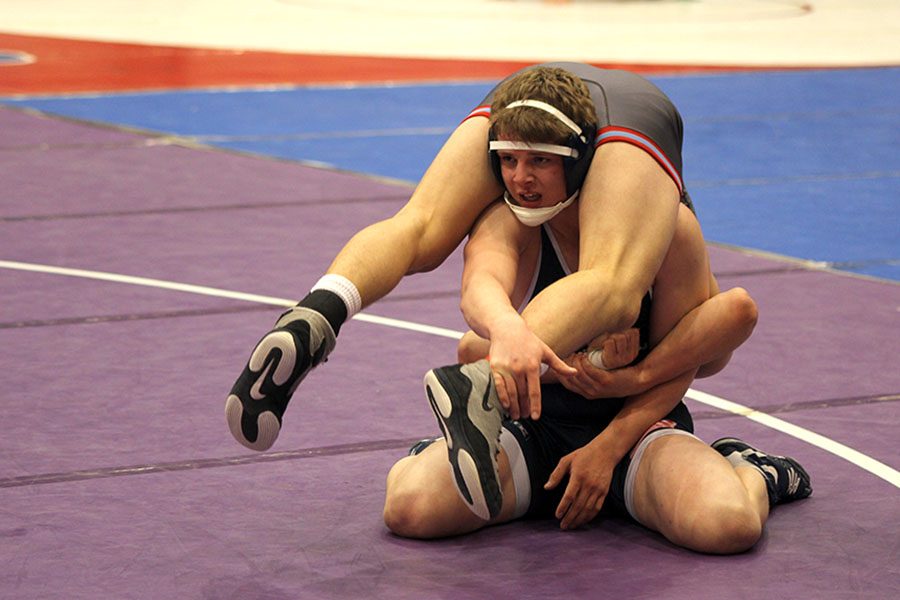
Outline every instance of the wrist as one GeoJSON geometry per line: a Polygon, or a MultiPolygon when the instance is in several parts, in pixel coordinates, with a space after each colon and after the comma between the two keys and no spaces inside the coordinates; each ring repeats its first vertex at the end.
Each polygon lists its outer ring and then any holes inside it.
{"type": "Polygon", "coordinates": [[[622,436],[617,435],[615,431],[611,431],[612,425],[599,434],[588,444],[593,450],[612,458],[616,464],[625,456],[630,449],[632,445],[626,445],[622,443],[622,436]]]}
{"type": "Polygon", "coordinates": [[[487,324],[491,339],[510,331],[521,326],[525,326],[524,320],[519,313],[511,309],[497,314],[491,318],[487,324]]]}
{"type": "Polygon", "coordinates": [[[642,361],[628,368],[633,373],[631,379],[635,384],[628,395],[634,395],[642,393],[655,386],[655,384],[652,380],[652,375],[650,371],[646,366],[646,361],[642,361]]]}

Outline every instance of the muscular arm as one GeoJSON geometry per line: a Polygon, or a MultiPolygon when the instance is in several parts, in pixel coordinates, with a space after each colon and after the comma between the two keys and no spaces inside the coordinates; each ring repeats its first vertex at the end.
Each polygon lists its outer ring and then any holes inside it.
{"type": "Polygon", "coordinates": [[[545,487],[549,489],[557,486],[567,472],[570,478],[562,500],[557,508],[556,515],[563,529],[578,528],[594,518],[601,508],[606,497],[615,466],[637,442],[646,430],[678,404],[692,381],[693,372],[688,372],[669,382],[630,399],[607,428],[584,447],[564,457],[551,475],[545,487]]]}
{"type": "Polygon", "coordinates": [[[490,342],[489,346],[492,374],[500,403],[514,419],[524,415],[537,418],[540,404],[540,384],[539,375],[540,361],[544,360],[553,367],[574,372],[545,345],[528,327],[513,305],[511,300],[517,283],[520,257],[527,242],[539,241],[539,231],[521,226],[502,203],[488,209],[475,226],[466,245],[461,300],[461,309],[466,320],[476,334],[490,342]]]}
{"type": "MultiPolygon", "coordinates": [[[[663,341],[682,319],[709,297],[710,282],[708,257],[700,228],[695,218],[686,207],[680,207],[678,223],[671,247],[656,278],[650,321],[650,344],[655,347],[663,341]]],[[[647,427],[667,414],[681,399],[696,371],[696,367],[683,369],[679,375],[670,378],[648,391],[628,399],[622,411],[613,421],[613,427],[608,428],[610,436],[617,432],[617,421],[638,413],[646,417],[638,424],[644,426],[641,431],[627,430],[634,435],[625,437],[621,443],[630,448],[647,427]]]]}
{"type": "Polygon", "coordinates": [[[510,299],[515,287],[520,255],[526,232],[514,220],[509,218],[508,211],[502,204],[496,204],[486,210],[473,229],[465,247],[460,306],[465,320],[476,334],[490,340],[506,326],[525,325],[510,299]]]}
{"type": "Polygon", "coordinates": [[[756,304],[743,288],[734,288],[713,296],[684,316],[643,361],[629,367],[607,371],[593,367],[584,355],[575,355],[568,361],[579,369],[578,377],[562,380],[563,385],[588,398],[605,398],[631,396],[643,392],[691,370],[697,370],[696,378],[710,376],[724,368],[734,350],[750,336],[757,320],[756,304]]]}
{"type": "Polygon", "coordinates": [[[713,368],[708,366],[727,361],[733,351],[749,337],[755,327],[757,316],[755,304],[743,288],[735,288],[714,296],[686,315],[668,335],[655,347],[646,360],[635,366],[635,377],[638,387],[634,393],[648,389],[692,369],[707,370],[702,376],[710,376],[713,368]]]}

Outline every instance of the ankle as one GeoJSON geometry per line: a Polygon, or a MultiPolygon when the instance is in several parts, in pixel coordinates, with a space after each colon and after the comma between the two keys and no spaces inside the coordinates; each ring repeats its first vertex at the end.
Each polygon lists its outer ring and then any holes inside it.
{"type": "Polygon", "coordinates": [[[319,289],[312,291],[298,303],[298,306],[313,310],[321,314],[328,322],[336,336],[341,326],[348,317],[348,312],[344,303],[339,296],[328,290],[319,289]]]}

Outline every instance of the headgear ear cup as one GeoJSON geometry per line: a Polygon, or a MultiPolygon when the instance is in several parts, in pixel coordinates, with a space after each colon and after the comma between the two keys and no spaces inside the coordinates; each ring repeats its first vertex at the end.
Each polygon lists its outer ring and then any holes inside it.
{"type": "Polygon", "coordinates": [[[563,157],[567,193],[570,197],[581,188],[585,179],[595,151],[594,141],[596,134],[596,128],[582,126],[582,136],[575,135],[571,136],[569,145],[578,152],[578,157],[563,157]]]}
{"type": "Polygon", "coordinates": [[[505,184],[502,177],[501,164],[498,152],[491,150],[490,143],[497,140],[493,127],[490,127],[489,132],[488,151],[491,169],[495,177],[500,184],[505,190],[505,184]]]}

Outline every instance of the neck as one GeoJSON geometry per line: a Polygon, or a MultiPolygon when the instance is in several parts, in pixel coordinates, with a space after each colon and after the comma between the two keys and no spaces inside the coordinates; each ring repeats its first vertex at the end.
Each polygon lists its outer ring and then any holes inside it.
{"type": "Polygon", "coordinates": [[[575,202],[547,223],[549,225],[560,242],[567,245],[572,244],[577,249],[579,241],[579,225],[578,202],[575,202]]]}

